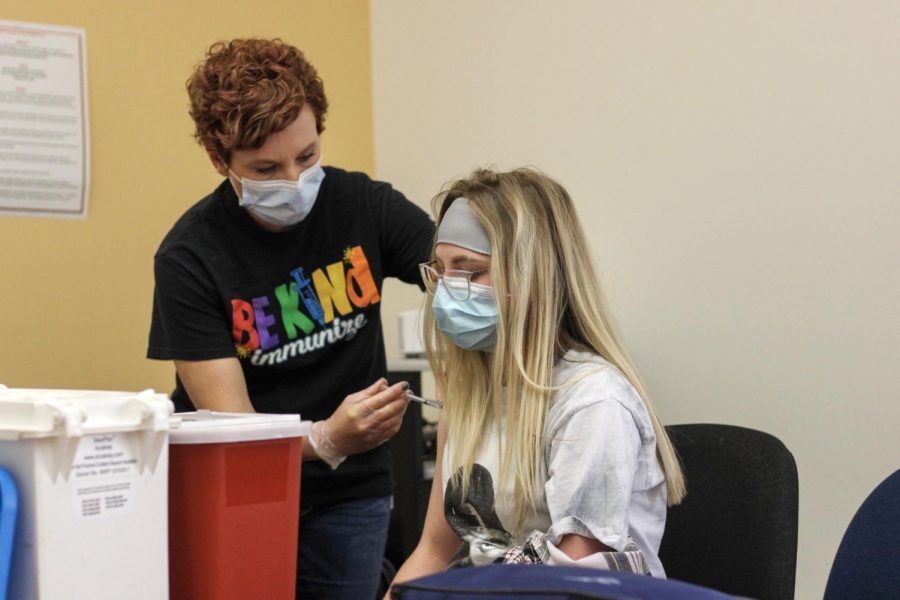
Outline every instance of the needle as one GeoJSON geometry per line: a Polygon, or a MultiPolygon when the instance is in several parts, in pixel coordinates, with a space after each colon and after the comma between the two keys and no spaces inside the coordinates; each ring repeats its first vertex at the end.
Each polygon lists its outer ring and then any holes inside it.
{"type": "Polygon", "coordinates": [[[412,392],[407,392],[406,394],[409,399],[413,401],[433,407],[439,409],[443,409],[443,402],[439,400],[431,399],[424,399],[411,393],[412,392]]]}

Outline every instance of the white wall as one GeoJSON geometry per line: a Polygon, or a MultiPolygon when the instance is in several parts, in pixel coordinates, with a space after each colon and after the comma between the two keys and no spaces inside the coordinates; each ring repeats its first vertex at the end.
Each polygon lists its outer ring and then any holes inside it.
{"type": "MultiPolygon", "coordinates": [[[[893,2],[686,1],[682,2],[462,0],[456,2],[371,0],[376,172],[425,206],[442,183],[479,165],[535,165],[561,180],[575,197],[615,313],[666,422],[723,422],[758,428],[779,436],[795,454],[800,472],[800,534],[797,598],[820,598],[840,536],[864,496],[900,464],[900,382],[895,364],[900,346],[900,167],[900,4],[893,2]]],[[[419,295],[397,284],[385,296],[390,350],[395,348],[393,311],[418,306],[419,295]]]]}

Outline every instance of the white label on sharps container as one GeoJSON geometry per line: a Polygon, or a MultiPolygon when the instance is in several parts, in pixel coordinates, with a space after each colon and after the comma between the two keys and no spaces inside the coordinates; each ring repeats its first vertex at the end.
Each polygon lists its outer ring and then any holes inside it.
{"type": "Polygon", "coordinates": [[[137,459],[132,449],[123,436],[116,434],[86,435],[79,443],[72,469],[72,478],[74,485],[76,515],[82,518],[93,518],[128,514],[134,511],[135,496],[134,489],[137,476],[137,459]]]}

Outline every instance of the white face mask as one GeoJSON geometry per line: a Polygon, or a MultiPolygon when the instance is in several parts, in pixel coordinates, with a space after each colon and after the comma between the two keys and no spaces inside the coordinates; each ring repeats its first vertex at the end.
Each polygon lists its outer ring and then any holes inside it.
{"type": "Polygon", "coordinates": [[[229,169],[229,173],[240,180],[242,191],[239,205],[244,207],[265,222],[278,226],[289,226],[300,222],[307,216],[314,206],[325,173],[321,165],[322,157],[321,153],[316,163],[301,173],[296,181],[290,180],[253,180],[238,176],[229,169]]]}

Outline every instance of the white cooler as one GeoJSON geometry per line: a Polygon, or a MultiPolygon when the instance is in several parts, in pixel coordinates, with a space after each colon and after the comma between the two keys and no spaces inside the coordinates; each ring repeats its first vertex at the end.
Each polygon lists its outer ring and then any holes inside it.
{"type": "Polygon", "coordinates": [[[78,598],[103,599],[164,599],[168,597],[167,520],[168,432],[173,405],[167,396],[147,390],[141,393],[30,389],[6,389],[0,386],[0,463],[13,475],[19,490],[19,519],[14,542],[8,594],[10,598],[53,600],[78,598]]]}

